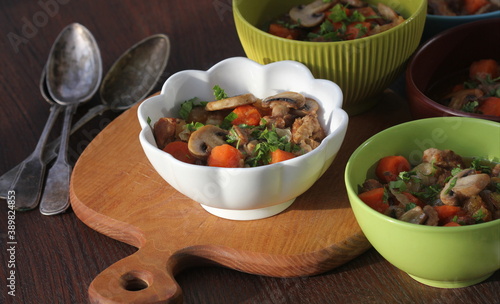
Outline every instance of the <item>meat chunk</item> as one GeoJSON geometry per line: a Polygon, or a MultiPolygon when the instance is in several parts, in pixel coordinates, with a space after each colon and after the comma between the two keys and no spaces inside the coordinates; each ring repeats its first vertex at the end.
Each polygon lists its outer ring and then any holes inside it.
{"type": "Polygon", "coordinates": [[[154,125],[153,130],[154,135],[158,148],[162,149],[169,143],[175,140],[176,136],[178,132],[178,126],[181,124],[182,120],[180,119],[163,117],[158,120],[154,125]]]}
{"type": "Polygon", "coordinates": [[[294,122],[292,126],[292,142],[301,146],[304,150],[308,151],[312,150],[317,147],[322,139],[326,136],[324,131],[319,122],[316,116],[310,115],[305,115],[307,116],[297,118],[294,122]]]}
{"type": "Polygon", "coordinates": [[[423,209],[423,212],[427,215],[427,219],[425,223],[425,225],[430,226],[437,226],[439,222],[439,219],[437,211],[431,206],[430,205],[426,205],[423,209]]]}
{"type": "Polygon", "coordinates": [[[434,148],[429,148],[423,152],[423,157],[422,161],[433,164],[433,165],[447,169],[458,167],[465,168],[465,165],[461,156],[457,155],[456,153],[451,150],[441,150],[434,148]]]}
{"type": "Polygon", "coordinates": [[[362,186],[363,192],[366,192],[374,189],[381,188],[383,187],[382,183],[375,179],[367,179],[363,184],[362,186]]]}

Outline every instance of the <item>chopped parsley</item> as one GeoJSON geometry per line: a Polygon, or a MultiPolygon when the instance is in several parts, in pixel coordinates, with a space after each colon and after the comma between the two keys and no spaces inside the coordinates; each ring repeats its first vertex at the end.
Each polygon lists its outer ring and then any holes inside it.
{"type": "Polygon", "coordinates": [[[228,96],[224,90],[219,85],[215,85],[213,88],[214,95],[217,101],[223,99],[228,98],[228,96]]]}
{"type": "Polygon", "coordinates": [[[471,166],[471,168],[482,173],[491,174],[492,170],[490,167],[481,163],[481,160],[476,158],[477,159],[473,159],[470,166],[471,166]]]}
{"type": "Polygon", "coordinates": [[[199,101],[199,98],[195,97],[188,100],[184,101],[181,105],[179,112],[180,117],[185,120],[188,120],[189,115],[194,107],[197,106],[203,106],[208,102],[199,101]]]}
{"type": "Polygon", "coordinates": [[[473,113],[475,113],[476,109],[479,105],[479,102],[477,100],[473,100],[475,101],[468,102],[463,106],[461,110],[464,112],[473,113]]]}

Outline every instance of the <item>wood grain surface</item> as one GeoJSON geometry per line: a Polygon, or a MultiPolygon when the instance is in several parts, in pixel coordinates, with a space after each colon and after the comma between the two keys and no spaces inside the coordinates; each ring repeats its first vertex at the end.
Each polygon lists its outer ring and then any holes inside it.
{"type": "MultiPolygon", "coordinates": [[[[105,72],[129,46],[152,34],[163,33],[168,35],[172,43],[172,51],[168,65],[155,90],[159,90],[164,80],[175,72],[187,69],[206,69],[225,58],[245,55],[236,34],[229,0],[197,0],[195,6],[179,0],[111,0],[97,1],[75,0],[68,1],[54,0],[29,1],[25,0],[1,0],[0,5],[0,113],[0,174],[5,173],[29,155],[35,146],[49,112],[49,104],[42,100],[38,87],[41,70],[45,63],[51,46],[58,33],[69,23],[78,22],[86,26],[94,34],[101,50],[105,72]]],[[[260,304],[385,303],[494,304],[500,297],[500,271],[487,280],[471,287],[456,289],[444,289],[432,288],[418,283],[383,259],[374,249],[368,249],[365,253],[331,270],[317,275],[286,278],[250,274],[217,265],[197,266],[206,262],[194,259],[189,262],[191,267],[178,272],[175,279],[182,291],[182,298],[186,304],[230,304],[241,303],[260,304]]],[[[83,223],[70,208],[67,213],[56,216],[44,216],[37,210],[16,214],[15,227],[17,242],[15,249],[15,297],[7,294],[10,257],[6,245],[8,227],[6,201],[0,201],[0,303],[31,304],[74,304],[89,303],[89,287],[94,279],[109,266],[138,252],[136,247],[106,236],[83,223]]],[[[351,118],[346,137],[347,145],[343,146],[336,162],[345,162],[352,149],[373,134],[397,123],[411,119],[402,93],[398,92],[398,99],[389,94],[380,105],[366,113],[351,118]]],[[[73,164],[95,136],[121,113],[109,111],[89,123],[71,136],[69,157],[73,164]]],[[[79,118],[90,108],[100,103],[98,95],[78,109],[75,119],[79,118]]],[[[52,140],[60,133],[60,120],[51,135],[52,140]]]]}

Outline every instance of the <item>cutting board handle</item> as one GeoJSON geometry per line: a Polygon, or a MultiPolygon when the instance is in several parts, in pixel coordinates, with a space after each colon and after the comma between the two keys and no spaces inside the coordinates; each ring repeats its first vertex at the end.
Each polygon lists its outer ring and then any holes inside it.
{"type": "Polygon", "coordinates": [[[158,260],[158,252],[154,253],[148,252],[148,249],[143,247],[133,254],[115,263],[103,271],[94,279],[89,288],[89,295],[91,303],[178,303],[182,302],[182,292],[180,287],[173,277],[173,269],[166,264],[170,259],[168,252],[162,252],[162,258],[158,260]]]}

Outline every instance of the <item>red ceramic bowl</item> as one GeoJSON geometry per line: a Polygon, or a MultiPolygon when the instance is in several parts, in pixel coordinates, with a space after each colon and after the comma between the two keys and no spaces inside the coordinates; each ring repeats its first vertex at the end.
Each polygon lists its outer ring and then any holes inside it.
{"type": "Polygon", "coordinates": [[[406,91],[412,116],[416,119],[443,116],[454,116],[480,118],[500,122],[500,117],[462,112],[450,108],[436,102],[428,96],[431,87],[447,78],[468,68],[472,62],[482,59],[494,59],[500,62],[500,18],[496,18],[464,24],[445,31],[426,42],[415,52],[407,67],[406,74],[406,91]]]}

